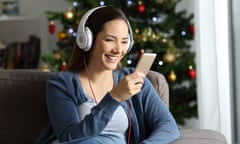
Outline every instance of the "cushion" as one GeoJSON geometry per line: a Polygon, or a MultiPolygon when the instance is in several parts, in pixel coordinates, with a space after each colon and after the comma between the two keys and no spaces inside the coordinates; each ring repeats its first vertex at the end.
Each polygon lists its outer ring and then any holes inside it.
{"type": "Polygon", "coordinates": [[[184,129],[180,130],[180,139],[179,139],[172,144],[227,144],[225,137],[225,136],[218,132],[213,130],[205,129],[184,129]]]}

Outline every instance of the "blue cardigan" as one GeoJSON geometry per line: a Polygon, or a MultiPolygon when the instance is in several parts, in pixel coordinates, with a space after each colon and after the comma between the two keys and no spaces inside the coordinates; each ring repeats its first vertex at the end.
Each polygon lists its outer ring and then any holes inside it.
{"type": "MultiPolygon", "coordinates": [[[[128,113],[128,107],[126,101],[120,103],[112,98],[108,92],[106,95],[98,105],[92,109],[92,113],[90,115],[86,116],[84,120],[80,121],[79,118],[78,106],[87,101],[87,97],[85,95],[77,73],[73,72],[58,72],[51,76],[50,77],[47,84],[47,105],[50,121],[50,125],[42,134],[36,142],[41,144],[46,143],[52,139],[59,139],[60,142],[76,142],[88,137],[93,137],[100,133],[111,119],[112,116],[116,108],[121,104],[122,104],[124,108],[128,113]]],[[[131,144],[167,144],[172,142],[179,137],[179,132],[175,121],[168,109],[161,100],[155,89],[147,78],[145,78],[141,92],[129,99],[132,129],[131,134],[131,144]]],[[[133,72],[133,69],[129,68],[113,71],[114,79],[114,83],[116,84],[126,75],[133,72]]]]}

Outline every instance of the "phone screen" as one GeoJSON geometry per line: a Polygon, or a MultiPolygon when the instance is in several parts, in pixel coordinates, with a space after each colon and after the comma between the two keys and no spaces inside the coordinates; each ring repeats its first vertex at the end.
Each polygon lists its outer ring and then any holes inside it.
{"type": "Polygon", "coordinates": [[[144,53],[141,57],[136,67],[136,71],[138,71],[142,72],[146,75],[150,69],[155,59],[157,54],[155,53],[144,53]]]}

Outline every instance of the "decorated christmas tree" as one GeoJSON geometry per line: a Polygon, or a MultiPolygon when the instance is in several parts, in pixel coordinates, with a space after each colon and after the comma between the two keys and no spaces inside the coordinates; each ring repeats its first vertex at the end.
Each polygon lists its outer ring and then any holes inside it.
{"type": "Polygon", "coordinates": [[[143,52],[152,52],[157,53],[157,57],[151,69],[160,73],[164,74],[168,82],[170,91],[170,110],[175,118],[177,123],[181,125],[185,123],[185,118],[197,117],[196,88],[196,82],[195,57],[193,49],[190,44],[194,37],[194,29],[193,14],[187,16],[186,11],[176,11],[176,7],[180,0],[113,0],[68,0],[70,8],[63,12],[46,11],[46,14],[49,21],[49,32],[52,36],[54,34],[58,37],[57,44],[57,49],[50,53],[43,55],[43,60],[49,67],[53,71],[58,71],[65,70],[71,51],[75,42],[77,27],[82,15],[91,8],[102,5],[112,5],[118,7],[123,10],[129,19],[134,33],[134,46],[130,53],[126,55],[122,62],[122,66],[135,67],[139,58],[143,52]],[[60,31],[56,31],[56,21],[58,21],[62,24],[62,28],[60,31]]]}

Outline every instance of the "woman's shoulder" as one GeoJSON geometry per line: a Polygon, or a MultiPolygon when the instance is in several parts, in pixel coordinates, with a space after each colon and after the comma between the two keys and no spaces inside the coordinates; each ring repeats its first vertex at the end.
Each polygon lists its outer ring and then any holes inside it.
{"type": "Polygon", "coordinates": [[[63,79],[69,78],[73,78],[74,77],[76,73],[75,72],[67,71],[58,71],[60,72],[55,72],[51,73],[50,78],[65,78],[63,79]]]}
{"type": "Polygon", "coordinates": [[[56,81],[63,83],[67,83],[71,82],[76,81],[78,77],[77,78],[77,73],[69,71],[61,71],[59,72],[55,72],[50,75],[48,79],[48,82],[58,82],[56,81]]]}

